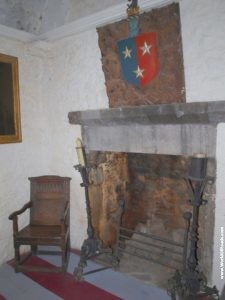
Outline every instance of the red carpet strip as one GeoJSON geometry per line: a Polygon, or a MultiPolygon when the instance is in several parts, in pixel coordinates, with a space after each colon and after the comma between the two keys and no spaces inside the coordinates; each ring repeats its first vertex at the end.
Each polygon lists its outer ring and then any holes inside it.
{"type": "MultiPolygon", "coordinates": [[[[77,282],[72,275],[67,273],[63,274],[57,273],[35,272],[26,272],[25,275],[39,284],[65,300],[77,299],[78,300],[82,299],[83,300],[116,300],[121,299],[85,281],[81,282],[77,282]]],[[[26,266],[27,265],[46,267],[54,267],[53,265],[37,257],[33,256],[26,262],[26,266]]]]}

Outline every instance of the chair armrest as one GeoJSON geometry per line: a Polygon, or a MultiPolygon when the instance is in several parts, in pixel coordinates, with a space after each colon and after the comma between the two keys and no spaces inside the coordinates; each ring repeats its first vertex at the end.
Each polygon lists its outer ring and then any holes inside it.
{"type": "Polygon", "coordinates": [[[8,220],[12,220],[16,217],[24,212],[24,211],[32,206],[32,202],[31,201],[27,203],[21,208],[22,209],[16,211],[9,215],[11,216],[7,217],[10,219],[8,220]]]}

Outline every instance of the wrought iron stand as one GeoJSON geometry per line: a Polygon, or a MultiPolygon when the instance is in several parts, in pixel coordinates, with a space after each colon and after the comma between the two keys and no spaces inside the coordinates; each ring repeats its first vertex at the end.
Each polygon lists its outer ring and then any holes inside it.
{"type": "Polygon", "coordinates": [[[207,286],[207,280],[205,275],[199,270],[197,254],[198,230],[199,209],[202,204],[207,201],[202,199],[204,189],[206,180],[206,172],[207,158],[202,156],[198,157],[193,157],[191,162],[191,166],[189,174],[188,183],[189,184],[193,194],[193,200],[189,202],[192,206],[192,221],[190,231],[190,241],[188,258],[184,262],[183,269],[181,273],[178,270],[170,281],[169,279],[169,284],[170,288],[168,290],[172,300],[177,300],[176,295],[178,295],[179,299],[190,300],[195,300],[200,293],[202,293],[212,298],[208,299],[219,299],[218,292],[215,286],[212,288],[207,286]]]}
{"type": "Polygon", "coordinates": [[[112,252],[111,249],[107,248],[102,248],[102,246],[100,240],[95,236],[94,229],[92,225],[91,216],[91,210],[88,191],[89,182],[88,175],[88,168],[79,164],[73,167],[80,172],[83,182],[82,181],[81,186],[85,188],[86,209],[87,213],[87,221],[88,225],[87,228],[87,232],[88,238],[84,240],[83,244],[81,248],[80,260],[77,267],[75,268],[74,273],[73,273],[76,280],[80,281],[82,280],[84,275],[86,275],[104,270],[110,267],[104,267],[100,268],[84,273],[84,269],[87,265],[87,260],[95,256],[100,254],[112,252]]]}

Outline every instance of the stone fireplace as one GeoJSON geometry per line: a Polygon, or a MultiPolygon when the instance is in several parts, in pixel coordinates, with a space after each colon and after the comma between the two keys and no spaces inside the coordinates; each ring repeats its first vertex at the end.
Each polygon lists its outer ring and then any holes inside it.
{"type": "MultiPolygon", "coordinates": [[[[188,202],[191,196],[186,180],[191,156],[196,153],[204,153],[209,157],[207,171],[207,183],[203,198],[209,202],[201,208],[199,226],[199,248],[198,252],[201,268],[211,282],[215,263],[215,234],[216,175],[217,162],[216,157],[217,125],[225,120],[225,105],[223,101],[213,102],[178,104],[169,104],[133,107],[115,108],[111,109],[74,112],[69,112],[69,120],[71,124],[78,124],[82,126],[83,141],[86,148],[89,163],[91,167],[89,191],[92,211],[92,220],[96,233],[105,246],[114,247],[116,240],[119,211],[118,201],[122,197],[125,201],[122,223],[126,228],[156,235],[179,243],[183,240],[185,225],[183,218],[183,213],[191,210],[188,202]]],[[[158,274],[158,278],[151,276],[148,280],[160,286],[165,286],[165,271],[171,275],[171,268],[164,269],[160,266],[150,265],[146,267],[158,274]]],[[[180,268],[175,263],[173,269],[180,268]]],[[[121,264],[126,268],[122,260],[121,264]]]]}

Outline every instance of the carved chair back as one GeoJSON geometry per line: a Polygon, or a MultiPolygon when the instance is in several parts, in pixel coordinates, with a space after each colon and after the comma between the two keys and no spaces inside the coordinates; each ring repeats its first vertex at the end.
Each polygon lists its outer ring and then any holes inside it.
{"type": "Polygon", "coordinates": [[[60,225],[61,217],[65,208],[66,203],[69,203],[70,187],[70,178],[66,177],[52,176],[42,176],[38,177],[33,177],[29,178],[31,187],[31,196],[32,206],[30,210],[30,225],[60,225]]]}

